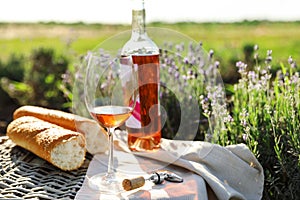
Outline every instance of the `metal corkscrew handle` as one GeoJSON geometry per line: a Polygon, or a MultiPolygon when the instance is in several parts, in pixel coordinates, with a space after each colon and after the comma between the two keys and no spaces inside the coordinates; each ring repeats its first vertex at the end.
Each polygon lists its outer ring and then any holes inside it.
{"type": "Polygon", "coordinates": [[[147,180],[149,180],[156,184],[160,184],[165,180],[170,182],[174,182],[178,183],[183,182],[183,178],[176,174],[172,172],[165,170],[158,170],[160,171],[153,172],[147,180]]]}
{"type": "Polygon", "coordinates": [[[122,183],[123,188],[127,191],[135,189],[141,187],[145,184],[145,181],[150,181],[157,185],[158,184],[162,184],[166,179],[166,181],[179,183],[183,182],[183,178],[176,174],[172,172],[165,170],[158,170],[160,171],[156,171],[149,175],[147,179],[142,176],[131,179],[124,179],[122,183]]]}
{"type": "Polygon", "coordinates": [[[150,177],[145,180],[148,180],[154,183],[155,184],[160,184],[165,180],[165,176],[162,174],[156,173],[158,172],[153,172],[150,176],[150,177]]]}

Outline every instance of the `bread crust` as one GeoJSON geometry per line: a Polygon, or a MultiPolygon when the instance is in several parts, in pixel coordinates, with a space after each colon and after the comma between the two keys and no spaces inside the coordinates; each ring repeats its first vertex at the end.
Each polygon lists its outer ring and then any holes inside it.
{"type": "MultiPolygon", "coordinates": [[[[51,152],[56,146],[67,142],[71,140],[77,140],[80,147],[85,153],[85,149],[86,144],[84,136],[81,134],[61,127],[54,124],[49,123],[34,117],[30,116],[24,116],[18,118],[10,123],[7,128],[7,134],[10,139],[15,143],[20,146],[30,151],[40,157],[55,165],[63,170],[73,170],[79,168],[83,164],[84,160],[84,155],[77,155],[82,157],[78,159],[81,162],[74,162],[68,169],[61,165],[53,162],[51,156],[51,152]]],[[[76,155],[69,155],[72,156],[78,156],[76,155]]]]}
{"type": "Polygon", "coordinates": [[[86,146],[88,152],[92,154],[101,153],[105,152],[108,148],[107,136],[106,131],[93,120],[83,117],[69,113],[57,110],[49,109],[41,107],[35,106],[26,105],[19,108],[15,110],[13,116],[14,120],[24,116],[32,116],[37,118],[73,131],[80,132],[85,136],[87,145],[86,146]]]}
{"type": "Polygon", "coordinates": [[[40,119],[57,125],[73,131],[76,131],[75,115],[65,112],[57,110],[49,109],[41,107],[36,106],[32,106],[26,105],[28,106],[23,106],[15,110],[13,114],[13,119],[15,119],[19,118],[23,116],[32,116],[40,119]]]}

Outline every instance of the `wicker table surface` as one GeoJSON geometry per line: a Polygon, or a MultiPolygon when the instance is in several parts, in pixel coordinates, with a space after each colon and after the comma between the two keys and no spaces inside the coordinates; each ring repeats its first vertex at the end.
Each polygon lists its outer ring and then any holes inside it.
{"type": "Polygon", "coordinates": [[[80,188],[84,180],[88,165],[92,158],[91,154],[87,154],[85,162],[82,167],[77,170],[67,172],[59,169],[28,151],[16,145],[6,136],[0,136],[0,199],[73,199],[80,188]]]}

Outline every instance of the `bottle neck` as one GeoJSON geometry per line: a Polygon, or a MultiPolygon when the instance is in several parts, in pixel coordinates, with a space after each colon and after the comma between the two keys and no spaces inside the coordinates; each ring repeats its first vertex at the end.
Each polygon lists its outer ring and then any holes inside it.
{"type": "Polygon", "coordinates": [[[132,36],[135,37],[141,37],[146,34],[145,9],[144,4],[144,0],[132,0],[133,5],[132,6],[132,36]]]}
{"type": "Polygon", "coordinates": [[[145,13],[145,9],[141,9],[143,10],[132,10],[132,32],[133,34],[137,34],[141,35],[146,33],[145,13]]]}

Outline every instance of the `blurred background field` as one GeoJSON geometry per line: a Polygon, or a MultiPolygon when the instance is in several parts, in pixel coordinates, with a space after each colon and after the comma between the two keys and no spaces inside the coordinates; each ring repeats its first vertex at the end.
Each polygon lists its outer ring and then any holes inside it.
{"type": "MultiPolygon", "coordinates": [[[[263,50],[272,49],[274,56],[280,61],[284,61],[287,56],[291,55],[295,57],[300,54],[300,49],[298,48],[300,44],[300,22],[280,22],[258,21],[242,21],[244,22],[228,23],[190,23],[186,22],[169,24],[159,22],[148,24],[148,27],[162,27],[171,29],[187,35],[196,41],[203,41],[205,49],[214,49],[217,55],[226,61],[226,58],[240,57],[244,46],[250,44],[258,44],[263,50]]],[[[131,26],[125,25],[86,24],[82,23],[66,24],[51,22],[47,23],[4,23],[0,24],[0,31],[1,51],[0,58],[5,59],[11,54],[21,54],[28,55],[32,49],[42,46],[46,47],[55,48],[58,53],[65,53],[68,48],[78,54],[84,53],[94,47],[107,38],[126,30],[130,30],[131,26]]]]}
{"type": "MultiPolygon", "coordinates": [[[[236,61],[246,59],[252,48],[256,44],[260,46],[261,53],[266,52],[270,49],[273,51],[274,63],[274,68],[279,68],[280,63],[286,63],[289,56],[292,56],[297,62],[300,58],[300,22],[280,22],[258,21],[242,21],[244,22],[228,23],[175,23],[171,24],[156,22],[149,24],[148,27],[159,27],[172,29],[188,36],[197,42],[203,42],[204,49],[208,51],[213,48],[215,54],[215,58],[220,61],[221,65],[220,69],[225,81],[230,81],[235,70],[235,65],[236,61]]],[[[1,62],[5,62],[12,55],[29,57],[33,50],[41,47],[54,49],[56,54],[63,54],[71,59],[87,52],[109,37],[124,31],[130,30],[130,26],[126,25],[85,24],[81,23],[66,24],[54,23],[4,23],[0,24],[0,45],[1,51],[0,56],[1,62]]]]}

